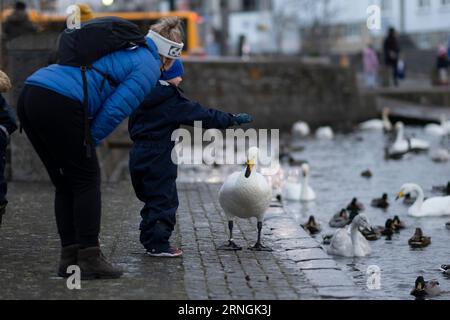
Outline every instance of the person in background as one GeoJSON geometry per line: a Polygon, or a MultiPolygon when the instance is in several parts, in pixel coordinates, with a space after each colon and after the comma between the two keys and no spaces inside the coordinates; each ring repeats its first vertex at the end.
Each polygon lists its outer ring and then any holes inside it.
{"type": "Polygon", "coordinates": [[[363,58],[364,74],[366,85],[367,87],[372,88],[376,87],[377,83],[377,78],[379,70],[379,60],[376,51],[370,43],[363,49],[363,58]]]}
{"type": "Polygon", "coordinates": [[[444,86],[448,85],[448,76],[449,60],[446,49],[443,45],[439,45],[438,50],[436,66],[438,74],[438,84],[444,86]]]}
{"type": "Polygon", "coordinates": [[[398,70],[398,65],[399,59],[400,49],[398,41],[398,35],[395,29],[393,27],[389,28],[388,35],[384,41],[383,50],[384,48],[384,61],[386,66],[391,68],[392,72],[392,77],[394,86],[398,86],[399,75],[398,70]]]}
{"type": "Polygon", "coordinates": [[[240,114],[236,115],[205,107],[196,102],[189,100],[178,86],[182,82],[183,68],[181,61],[177,60],[171,68],[162,74],[162,78],[152,92],[131,116],[129,122],[129,130],[130,136],[134,143],[130,153],[130,160],[129,164],[132,183],[137,197],[145,204],[140,213],[142,218],[140,226],[140,241],[146,250],[148,255],[155,257],[178,257],[182,255],[182,250],[171,246],[169,241],[176,222],[176,214],[179,204],[176,184],[177,174],[177,164],[172,161],[172,152],[175,146],[172,136],[173,132],[182,125],[194,126],[194,121],[202,121],[202,127],[206,129],[225,129],[232,126],[252,122],[252,117],[247,114],[240,114]]]}
{"type": "Polygon", "coordinates": [[[14,9],[11,15],[7,17],[6,21],[5,21],[3,26],[3,30],[5,41],[9,41],[13,39],[22,35],[36,32],[37,30],[30,20],[26,11],[27,7],[24,2],[18,1],[15,5],[14,9]]]}
{"type": "MultiPolygon", "coordinates": [[[[7,190],[7,186],[5,174],[6,156],[6,152],[9,141],[10,135],[17,130],[16,118],[12,112],[10,107],[5,100],[1,94],[0,95],[0,227],[2,223],[2,218],[5,213],[8,202],[6,198],[7,190]]],[[[8,77],[4,72],[0,71],[0,94],[8,91],[11,89],[11,83],[8,77]]]]}

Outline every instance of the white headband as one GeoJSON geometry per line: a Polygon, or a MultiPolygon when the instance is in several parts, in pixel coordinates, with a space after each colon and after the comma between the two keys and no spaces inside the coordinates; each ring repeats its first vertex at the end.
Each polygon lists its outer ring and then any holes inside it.
{"type": "Polygon", "coordinates": [[[159,54],[165,57],[172,59],[179,59],[181,56],[182,50],[185,44],[181,43],[177,43],[170,40],[151,30],[150,30],[148,34],[148,38],[149,36],[154,42],[158,49],[159,54]]]}

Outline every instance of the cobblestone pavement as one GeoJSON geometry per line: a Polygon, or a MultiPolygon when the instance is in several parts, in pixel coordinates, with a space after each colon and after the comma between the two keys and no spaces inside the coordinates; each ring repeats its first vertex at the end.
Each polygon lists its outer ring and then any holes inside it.
{"type": "Polygon", "coordinates": [[[233,237],[244,250],[235,252],[220,251],[216,249],[227,240],[227,219],[217,200],[217,195],[220,185],[214,184],[197,183],[180,185],[180,199],[179,222],[183,247],[185,254],[184,261],[186,289],[190,299],[307,299],[330,298],[354,298],[362,295],[350,279],[324,251],[319,244],[289,218],[279,206],[271,207],[266,215],[263,241],[275,252],[255,252],[245,249],[254,244],[257,236],[256,221],[250,220],[237,220],[233,237]]]}
{"type": "Polygon", "coordinates": [[[236,220],[234,238],[244,249],[238,252],[227,252],[215,250],[227,239],[227,220],[217,201],[219,185],[202,183],[189,184],[183,183],[179,184],[180,204],[177,227],[173,241],[175,245],[181,245],[185,253],[183,259],[159,259],[146,256],[138,240],[138,230],[140,203],[135,197],[128,181],[103,186],[102,248],[107,256],[126,270],[124,277],[114,280],[82,282],[82,290],[68,291],[65,281],[54,276],[59,253],[59,244],[53,216],[53,198],[52,187],[48,184],[10,183],[10,204],[0,232],[0,299],[226,299],[297,299],[354,298],[362,296],[351,281],[322,249],[319,244],[308,235],[285,214],[282,208],[272,206],[266,216],[263,239],[266,245],[273,248],[274,252],[255,252],[247,250],[256,240],[256,221],[236,220]]]}

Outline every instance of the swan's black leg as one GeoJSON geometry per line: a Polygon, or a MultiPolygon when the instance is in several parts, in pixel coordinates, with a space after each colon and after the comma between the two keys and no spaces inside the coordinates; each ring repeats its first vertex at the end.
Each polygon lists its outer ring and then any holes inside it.
{"type": "Polygon", "coordinates": [[[249,250],[258,251],[265,251],[269,252],[273,250],[272,249],[268,247],[263,246],[261,243],[261,239],[262,223],[263,225],[262,221],[258,221],[257,225],[258,231],[258,236],[256,244],[252,247],[249,248],[249,250]]]}
{"type": "Polygon", "coordinates": [[[218,248],[219,250],[223,250],[232,251],[242,250],[242,247],[238,246],[233,240],[233,226],[234,224],[232,220],[230,220],[229,222],[228,220],[229,236],[229,240],[223,245],[218,248]]]}

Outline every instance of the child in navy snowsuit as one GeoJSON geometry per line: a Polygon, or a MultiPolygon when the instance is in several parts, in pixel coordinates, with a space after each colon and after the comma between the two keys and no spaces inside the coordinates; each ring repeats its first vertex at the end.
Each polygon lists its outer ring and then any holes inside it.
{"type": "MultiPolygon", "coordinates": [[[[6,198],[7,190],[7,184],[5,175],[6,155],[7,146],[9,142],[10,135],[17,130],[17,126],[15,117],[5,99],[0,93],[0,226],[2,222],[2,218],[5,213],[7,204],[8,202],[6,198]]],[[[6,74],[0,71],[0,92],[4,92],[9,90],[11,87],[10,81],[6,74]]]]}
{"type": "Polygon", "coordinates": [[[146,204],[141,211],[140,240],[149,255],[163,257],[176,257],[182,254],[182,250],[171,247],[169,240],[176,222],[176,212],[179,204],[176,185],[177,173],[177,165],[171,160],[171,154],[176,142],[171,140],[172,133],[182,125],[193,125],[195,121],[202,121],[203,128],[210,128],[225,129],[232,126],[252,122],[251,116],[247,114],[234,115],[205,107],[188,99],[177,85],[182,81],[183,67],[178,59],[168,72],[163,72],[161,81],[129,119],[129,132],[134,144],[130,154],[130,160],[129,165],[132,183],[137,197],[146,204]]]}

